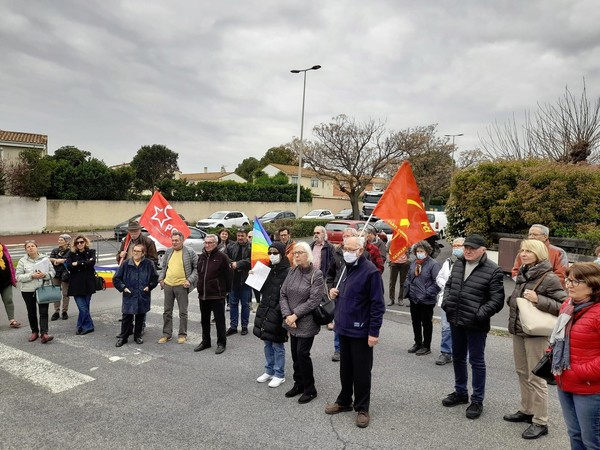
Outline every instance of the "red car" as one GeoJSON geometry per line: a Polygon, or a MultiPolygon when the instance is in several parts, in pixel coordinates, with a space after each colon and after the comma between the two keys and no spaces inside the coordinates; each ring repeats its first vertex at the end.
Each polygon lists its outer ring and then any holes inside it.
{"type": "Polygon", "coordinates": [[[335,220],[326,224],[325,227],[327,234],[328,241],[333,244],[338,244],[342,243],[342,234],[345,229],[349,227],[355,228],[358,232],[365,223],[365,221],[357,220],[335,220]]]}

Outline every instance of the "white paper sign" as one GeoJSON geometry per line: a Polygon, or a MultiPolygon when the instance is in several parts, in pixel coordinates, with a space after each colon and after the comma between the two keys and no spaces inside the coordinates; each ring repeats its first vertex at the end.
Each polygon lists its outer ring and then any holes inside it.
{"type": "Polygon", "coordinates": [[[51,264],[48,258],[43,258],[43,259],[34,263],[34,271],[38,271],[44,273],[44,274],[48,274],[50,270],[51,264]]]}
{"type": "Polygon", "coordinates": [[[249,274],[247,279],[246,284],[259,291],[262,287],[268,276],[271,270],[272,269],[259,261],[257,261],[254,267],[249,274]]]}

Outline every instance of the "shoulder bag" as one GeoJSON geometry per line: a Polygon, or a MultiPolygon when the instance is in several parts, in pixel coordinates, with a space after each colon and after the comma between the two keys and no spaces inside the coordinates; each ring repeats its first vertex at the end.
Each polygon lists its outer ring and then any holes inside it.
{"type": "MultiPolygon", "coordinates": [[[[329,298],[327,291],[327,287],[324,282],[324,287],[325,291],[322,295],[320,303],[312,312],[313,318],[316,323],[321,326],[326,325],[334,321],[334,317],[335,305],[333,301],[329,298]]],[[[314,271],[311,280],[311,287],[314,277],[314,271]]]]}
{"type": "Polygon", "coordinates": [[[544,355],[537,364],[532,370],[533,374],[547,381],[547,382],[551,382],[555,380],[554,376],[551,371],[552,363],[552,350],[550,350],[544,354],[544,355]]]}
{"type": "Polygon", "coordinates": [[[47,280],[44,280],[42,286],[35,289],[36,300],[38,304],[44,304],[53,303],[62,300],[62,292],[61,287],[53,284],[53,280],[51,279],[49,284],[47,284],[47,280]]]}
{"type": "MultiPolygon", "coordinates": [[[[519,317],[522,329],[527,334],[533,336],[550,336],[557,320],[557,317],[549,313],[539,310],[533,303],[522,297],[517,297],[516,300],[519,313],[519,317]]],[[[532,290],[535,291],[543,280],[546,274],[544,274],[532,290]]]]}
{"type": "Polygon", "coordinates": [[[95,290],[98,291],[102,290],[106,290],[106,284],[104,278],[100,277],[94,270],[95,282],[95,290]]]}

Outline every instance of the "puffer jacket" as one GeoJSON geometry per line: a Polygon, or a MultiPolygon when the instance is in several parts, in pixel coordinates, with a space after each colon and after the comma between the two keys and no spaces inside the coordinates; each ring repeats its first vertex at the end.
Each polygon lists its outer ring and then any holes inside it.
{"type": "Polygon", "coordinates": [[[324,280],[322,272],[318,269],[314,268],[312,264],[307,268],[303,268],[298,266],[290,270],[281,288],[280,303],[283,318],[294,313],[298,318],[296,321],[296,328],[293,328],[284,323],[284,327],[295,337],[311,337],[316,335],[320,332],[320,327],[315,321],[312,316],[312,312],[319,304],[322,297],[325,293],[324,280]]]}
{"type": "Polygon", "coordinates": [[[230,261],[227,255],[218,249],[214,249],[210,254],[205,249],[198,255],[198,278],[197,287],[198,297],[200,301],[207,300],[217,300],[224,299],[232,287],[233,272],[230,266],[230,261]]]}
{"type": "Polygon", "coordinates": [[[49,266],[49,270],[43,279],[36,279],[32,277],[35,269],[34,268],[35,264],[40,262],[44,259],[48,259],[47,255],[39,254],[37,258],[33,259],[26,255],[21,258],[17,265],[16,272],[17,288],[23,292],[33,292],[43,284],[44,280],[49,280],[54,277],[55,273],[52,265],[48,262],[49,266]]]}
{"type": "MultiPolygon", "coordinates": [[[[561,375],[555,377],[559,388],[566,392],[582,395],[600,394],[600,301],[578,312],[573,318],[574,322],[570,331],[570,368],[563,371],[561,375]]],[[[565,309],[571,299],[562,303],[561,312],[565,309]]]]}
{"type": "Polygon", "coordinates": [[[454,326],[460,326],[486,332],[490,331],[490,318],[504,307],[504,298],[503,273],[499,266],[488,259],[485,252],[466,280],[464,278],[466,260],[462,257],[458,258],[454,265],[449,279],[445,287],[442,309],[446,312],[449,323],[454,326]]]}
{"type": "Polygon", "coordinates": [[[257,309],[253,330],[254,335],[263,340],[281,343],[288,341],[288,332],[283,326],[283,317],[281,312],[280,299],[280,294],[281,288],[290,270],[290,263],[285,254],[286,246],[279,242],[274,242],[271,246],[278,250],[282,258],[280,263],[275,265],[270,264],[271,270],[260,292],[261,293],[260,302],[257,309]]]}
{"type": "Polygon", "coordinates": [[[136,265],[132,257],[120,265],[116,273],[113,278],[114,287],[123,294],[122,305],[122,314],[143,314],[150,311],[151,303],[151,291],[158,285],[158,275],[156,272],[154,262],[146,258],[142,259],[139,265],[136,265]],[[128,287],[129,293],[123,291],[128,287]],[[148,287],[147,291],[143,290],[148,287]]]}
{"type": "Polygon", "coordinates": [[[508,332],[514,335],[525,336],[529,336],[522,330],[516,298],[523,297],[525,289],[531,290],[539,283],[535,290],[538,297],[538,303],[534,305],[541,311],[557,316],[562,303],[567,298],[567,294],[563,288],[557,275],[554,274],[551,263],[547,260],[530,267],[521,266],[517,275],[515,288],[511,295],[507,300],[509,308],[509,313],[508,332]]]}
{"type": "Polygon", "coordinates": [[[437,261],[429,257],[422,261],[420,275],[416,276],[417,259],[411,262],[404,288],[405,297],[409,299],[412,303],[427,305],[435,305],[437,301],[437,295],[441,289],[435,281],[440,270],[440,266],[437,261]]]}

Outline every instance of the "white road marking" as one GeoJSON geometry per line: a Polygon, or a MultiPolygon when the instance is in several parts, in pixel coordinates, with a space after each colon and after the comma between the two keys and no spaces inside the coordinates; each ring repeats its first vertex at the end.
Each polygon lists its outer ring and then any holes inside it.
{"type": "Polygon", "coordinates": [[[81,385],[95,380],[95,378],[58,365],[42,358],[14,348],[0,343],[0,370],[4,370],[18,378],[24,379],[53,393],[60,393],[81,385]]]}

